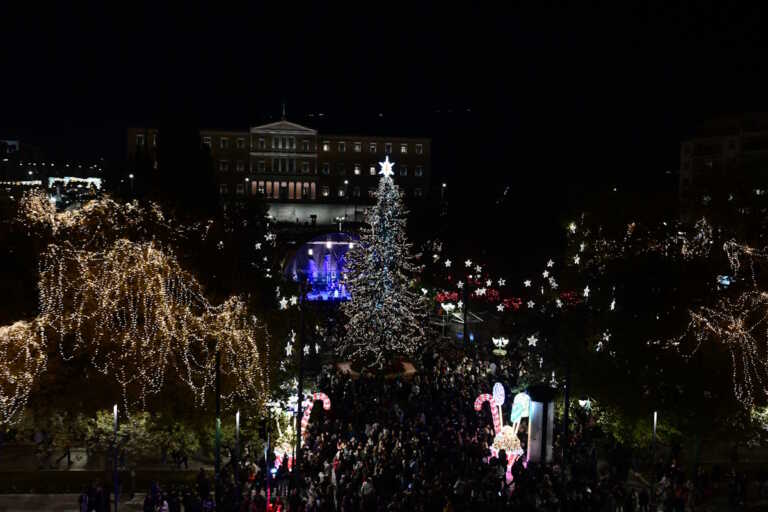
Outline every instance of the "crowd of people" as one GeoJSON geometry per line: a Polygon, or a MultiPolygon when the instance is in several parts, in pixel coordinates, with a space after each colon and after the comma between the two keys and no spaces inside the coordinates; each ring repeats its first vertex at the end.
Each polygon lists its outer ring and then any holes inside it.
{"type": "MultiPolygon", "coordinates": [[[[450,363],[435,354],[412,379],[363,375],[356,378],[328,367],[318,375],[314,386],[328,395],[333,405],[329,412],[316,407],[305,435],[301,476],[288,471],[287,453],[275,473],[270,471],[270,511],[337,512],[507,510],[557,511],[566,509],[572,511],[648,512],[653,502],[651,485],[626,486],[631,459],[617,444],[608,466],[598,467],[597,442],[605,443],[605,437],[586,411],[576,409],[572,417],[567,466],[563,466],[561,456],[564,439],[556,423],[553,450],[554,460],[547,464],[526,463],[522,457],[513,464],[509,478],[504,450],[493,456],[490,447],[495,435],[487,406],[478,412],[473,406],[476,397],[491,390],[495,382],[503,382],[510,397],[513,371],[504,364],[469,358],[450,363]]],[[[267,504],[267,465],[262,457],[257,461],[245,456],[236,470],[231,464],[223,469],[222,511],[265,511],[267,504]]],[[[693,510],[711,481],[703,473],[691,482],[673,464],[657,467],[656,504],[666,511],[693,510]]],[[[208,511],[214,508],[212,483],[201,469],[195,489],[149,490],[144,511],[208,511]]],[[[520,438],[524,448],[526,441],[522,426],[520,438]]]]}

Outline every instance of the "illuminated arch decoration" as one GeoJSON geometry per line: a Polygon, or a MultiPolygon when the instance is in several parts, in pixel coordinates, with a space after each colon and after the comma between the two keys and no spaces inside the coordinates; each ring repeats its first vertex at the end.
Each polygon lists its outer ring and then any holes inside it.
{"type": "Polygon", "coordinates": [[[474,409],[478,412],[482,410],[483,403],[487,402],[490,406],[495,434],[493,443],[490,449],[493,456],[497,457],[500,451],[504,450],[507,455],[507,479],[511,481],[511,467],[524,452],[517,434],[522,417],[528,417],[528,410],[524,408],[526,403],[530,406],[530,400],[525,393],[517,394],[513,402],[512,425],[503,425],[503,421],[500,413],[504,398],[498,387],[502,386],[498,383],[494,387],[494,394],[479,394],[474,403],[474,409]],[[501,404],[497,401],[494,395],[501,398],[501,404]]]}
{"type": "Polygon", "coordinates": [[[331,409],[331,402],[329,398],[325,393],[320,392],[316,392],[312,395],[312,399],[306,406],[302,417],[301,424],[301,434],[302,438],[304,438],[311,413],[312,410],[316,401],[322,401],[323,405],[323,409],[327,411],[331,409]]]}
{"type": "Polygon", "coordinates": [[[306,297],[309,301],[324,301],[337,302],[349,300],[350,296],[344,281],[346,258],[347,251],[358,243],[358,237],[347,233],[337,232],[316,237],[302,245],[286,267],[285,271],[286,277],[295,281],[306,280],[310,287],[306,297]]]}

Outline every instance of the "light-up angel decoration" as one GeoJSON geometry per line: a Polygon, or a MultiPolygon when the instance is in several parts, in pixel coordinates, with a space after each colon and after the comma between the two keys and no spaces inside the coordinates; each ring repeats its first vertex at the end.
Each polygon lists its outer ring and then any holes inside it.
{"type": "Polygon", "coordinates": [[[507,354],[505,349],[509,342],[509,339],[505,337],[493,337],[492,340],[493,343],[496,348],[493,351],[494,354],[498,356],[503,356],[507,354]]]}

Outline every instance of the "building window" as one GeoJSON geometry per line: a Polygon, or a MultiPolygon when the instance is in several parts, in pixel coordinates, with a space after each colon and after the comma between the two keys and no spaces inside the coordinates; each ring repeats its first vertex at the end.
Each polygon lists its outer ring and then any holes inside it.
{"type": "Polygon", "coordinates": [[[415,153],[420,155],[423,154],[423,145],[421,144],[416,144],[415,147],[415,153]]]}
{"type": "Polygon", "coordinates": [[[369,174],[372,176],[376,176],[377,172],[376,167],[375,165],[370,165],[369,170],[369,174]]]}
{"type": "Polygon", "coordinates": [[[304,152],[309,152],[310,150],[310,144],[309,140],[303,140],[303,144],[302,147],[304,152]]]}
{"type": "Polygon", "coordinates": [[[262,173],[265,172],[265,161],[263,160],[259,160],[257,163],[257,171],[262,173]]]}
{"type": "Polygon", "coordinates": [[[240,160],[239,159],[236,163],[236,170],[239,172],[244,172],[245,170],[245,165],[244,161],[240,160]]]}
{"type": "Polygon", "coordinates": [[[289,161],[290,165],[290,172],[294,174],[296,173],[296,160],[294,159],[292,159],[289,161]]]}
{"type": "Polygon", "coordinates": [[[210,149],[211,145],[211,137],[209,136],[204,136],[203,139],[203,144],[209,147],[210,149]]]}
{"type": "Polygon", "coordinates": [[[346,150],[346,146],[344,141],[340,141],[338,144],[338,151],[341,152],[345,152],[346,150]]]}
{"type": "Polygon", "coordinates": [[[329,141],[324,141],[322,145],[323,152],[329,152],[330,150],[331,145],[329,141]]]}
{"type": "Polygon", "coordinates": [[[228,149],[229,145],[229,139],[226,137],[221,137],[220,140],[220,149],[228,149]]]}
{"type": "Polygon", "coordinates": [[[343,186],[338,189],[338,197],[343,198],[345,195],[345,189],[343,186]]]}
{"type": "Polygon", "coordinates": [[[353,197],[358,198],[360,197],[360,187],[358,186],[354,186],[353,189],[353,197]]]}
{"type": "Polygon", "coordinates": [[[389,155],[392,151],[392,143],[385,143],[385,154],[389,155]]]}
{"type": "Polygon", "coordinates": [[[407,166],[401,166],[400,169],[400,176],[408,176],[408,170],[407,166]]]}
{"type": "Polygon", "coordinates": [[[372,153],[376,153],[377,151],[377,143],[373,142],[370,142],[369,145],[369,152],[372,153]]]}
{"type": "Polygon", "coordinates": [[[354,142],[353,147],[354,152],[359,153],[362,151],[362,143],[360,142],[354,142]]]}
{"type": "Polygon", "coordinates": [[[239,195],[243,195],[245,192],[245,188],[243,183],[237,183],[236,186],[236,193],[239,195]]]}
{"type": "Polygon", "coordinates": [[[136,145],[139,146],[144,146],[145,141],[145,137],[144,134],[137,134],[136,137],[136,145]]]}
{"type": "Polygon", "coordinates": [[[346,172],[345,167],[343,163],[339,163],[338,165],[337,163],[337,171],[338,175],[342,176],[346,175],[346,172]]]}
{"type": "Polygon", "coordinates": [[[245,139],[241,137],[238,137],[236,143],[236,147],[239,149],[244,149],[245,147],[245,139]]]}
{"type": "Polygon", "coordinates": [[[263,138],[259,138],[258,141],[258,148],[263,150],[264,149],[266,148],[265,139],[263,138]]]}
{"type": "Polygon", "coordinates": [[[219,171],[224,171],[224,172],[229,170],[229,162],[224,160],[223,160],[219,162],[219,171]]]}
{"type": "Polygon", "coordinates": [[[256,190],[258,193],[263,195],[265,192],[265,182],[263,181],[258,181],[257,188],[256,190]]]}
{"type": "Polygon", "coordinates": [[[423,175],[423,166],[416,166],[415,169],[415,176],[418,177],[422,177],[423,175]]]}
{"type": "Polygon", "coordinates": [[[322,164],[322,174],[327,175],[331,174],[330,173],[330,163],[326,163],[328,162],[322,164]]]}
{"type": "Polygon", "coordinates": [[[272,144],[271,146],[273,150],[277,148],[277,140],[278,138],[273,136],[271,139],[272,140],[272,144]]]}
{"type": "Polygon", "coordinates": [[[407,154],[408,150],[408,144],[406,143],[401,143],[400,146],[400,153],[403,154],[407,154]]]}
{"type": "Polygon", "coordinates": [[[361,173],[361,165],[357,163],[355,163],[354,166],[354,175],[359,176],[361,173]]]}
{"type": "Polygon", "coordinates": [[[278,171],[278,160],[273,158],[272,161],[271,170],[273,173],[277,173],[278,171]]]}
{"type": "Polygon", "coordinates": [[[296,146],[296,144],[295,137],[291,136],[290,139],[290,147],[295,150],[296,146]]]}
{"type": "Polygon", "coordinates": [[[423,192],[421,188],[418,187],[414,189],[414,197],[419,198],[423,196],[423,192]]]}
{"type": "Polygon", "coordinates": [[[327,186],[322,186],[321,189],[321,196],[324,197],[328,197],[330,193],[329,191],[329,187],[327,186]]]}
{"type": "Polygon", "coordinates": [[[307,174],[309,174],[310,170],[310,165],[308,161],[303,161],[302,164],[302,173],[307,174]]]}
{"type": "Polygon", "coordinates": [[[154,133],[153,136],[153,141],[152,143],[153,147],[156,147],[157,145],[158,136],[157,133],[154,133]]]}
{"type": "Polygon", "coordinates": [[[228,194],[228,185],[225,183],[223,183],[219,185],[219,191],[221,195],[225,195],[228,194]]]}

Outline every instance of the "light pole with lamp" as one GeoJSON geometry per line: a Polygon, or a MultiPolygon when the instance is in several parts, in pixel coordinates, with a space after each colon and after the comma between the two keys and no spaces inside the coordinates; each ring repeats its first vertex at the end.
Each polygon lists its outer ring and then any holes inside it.
{"type": "Polygon", "coordinates": [[[113,425],[114,429],[113,448],[113,484],[114,506],[114,511],[118,512],[119,491],[118,484],[118,408],[117,404],[114,404],[113,409],[113,425]]]}
{"type": "Polygon", "coordinates": [[[133,173],[131,173],[128,175],[130,182],[130,191],[132,195],[134,192],[134,177],[135,177],[133,173]]]}

